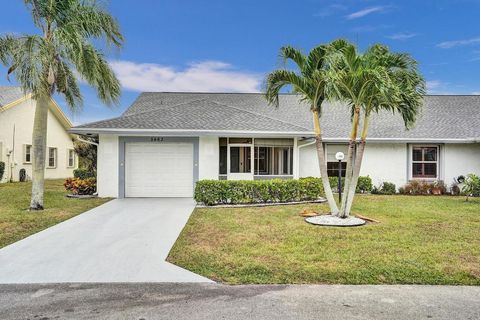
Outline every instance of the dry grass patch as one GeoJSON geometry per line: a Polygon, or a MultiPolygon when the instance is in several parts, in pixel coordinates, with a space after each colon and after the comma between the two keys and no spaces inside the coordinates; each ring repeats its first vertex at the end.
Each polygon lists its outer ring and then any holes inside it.
{"type": "Polygon", "coordinates": [[[232,284],[257,283],[305,283],[392,284],[402,283],[429,284],[457,284],[480,285],[480,198],[466,203],[462,197],[386,196],[362,195],[356,198],[354,211],[382,222],[354,228],[332,228],[315,226],[305,223],[298,213],[305,208],[328,212],[326,205],[307,205],[252,208],[208,208],[196,209],[169,255],[169,261],[210,278],[232,284]]]}

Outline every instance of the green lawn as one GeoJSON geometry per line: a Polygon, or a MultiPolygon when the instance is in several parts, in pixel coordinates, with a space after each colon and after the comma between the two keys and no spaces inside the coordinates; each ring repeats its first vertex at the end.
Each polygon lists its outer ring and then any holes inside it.
{"type": "Polygon", "coordinates": [[[63,180],[47,180],[45,188],[45,210],[38,212],[30,212],[27,210],[29,206],[31,183],[6,183],[0,184],[0,248],[5,246],[70,218],[106,202],[110,199],[99,198],[91,199],[71,199],[65,197],[66,193],[63,184],[63,180]]]}
{"type": "Polygon", "coordinates": [[[453,284],[480,285],[480,199],[474,199],[466,203],[464,197],[434,196],[385,196],[361,195],[356,198],[353,211],[382,222],[354,228],[319,227],[305,223],[298,213],[305,207],[315,208],[323,212],[328,210],[326,205],[309,205],[227,209],[221,208],[204,208],[195,210],[169,256],[168,261],[215,280],[232,284],[261,283],[321,283],[344,284],[453,284]]]}

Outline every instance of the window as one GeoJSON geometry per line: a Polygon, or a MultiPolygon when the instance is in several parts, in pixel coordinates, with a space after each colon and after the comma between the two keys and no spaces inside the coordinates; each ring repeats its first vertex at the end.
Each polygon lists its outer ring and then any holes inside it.
{"type": "Polygon", "coordinates": [[[343,144],[341,145],[330,144],[326,146],[327,158],[327,172],[328,176],[338,177],[339,166],[339,162],[335,156],[337,152],[342,152],[345,156],[345,160],[342,160],[342,165],[341,176],[345,178],[346,167],[347,165],[346,160],[348,152],[348,145],[343,144]]]}
{"type": "Polygon", "coordinates": [[[48,148],[48,167],[51,168],[55,168],[57,164],[57,149],[55,148],[48,148]]]}
{"type": "Polygon", "coordinates": [[[30,145],[24,145],[24,163],[31,163],[32,161],[32,146],[30,145]]]}
{"type": "Polygon", "coordinates": [[[73,149],[67,149],[67,153],[68,157],[67,162],[67,167],[71,167],[70,168],[75,166],[75,153],[73,149]]]}
{"type": "Polygon", "coordinates": [[[428,179],[429,178],[433,179],[437,178],[438,174],[438,160],[439,146],[412,146],[412,178],[428,179]]]}
{"type": "Polygon", "coordinates": [[[230,173],[251,173],[251,147],[230,147],[230,173]]]}

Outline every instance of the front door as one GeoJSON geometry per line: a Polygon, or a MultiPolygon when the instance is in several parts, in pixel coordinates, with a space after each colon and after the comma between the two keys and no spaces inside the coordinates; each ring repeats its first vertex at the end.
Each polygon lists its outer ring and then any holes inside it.
{"type": "Polygon", "coordinates": [[[254,165],[253,156],[253,145],[249,144],[231,144],[228,146],[227,161],[228,168],[227,175],[227,180],[253,180],[253,163],[254,165]]]}

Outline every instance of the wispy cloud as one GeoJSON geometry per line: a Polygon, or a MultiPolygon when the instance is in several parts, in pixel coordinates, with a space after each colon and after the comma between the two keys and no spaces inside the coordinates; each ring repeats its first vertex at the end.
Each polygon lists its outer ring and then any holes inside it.
{"type": "Polygon", "coordinates": [[[335,14],[338,12],[347,10],[349,8],[345,5],[341,4],[333,4],[329,5],[317,12],[312,16],[316,17],[320,17],[322,18],[334,15],[335,14]]]}
{"type": "Polygon", "coordinates": [[[415,33],[397,33],[395,34],[394,34],[387,36],[386,37],[393,40],[398,40],[402,41],[407,40],[416,36],[418,35],[415,33]]]}
{"type": "Polygon", "coordinates": [[[438,44],[437,43],[437,47],[448,49],[455,47],[462,46],[466,46],[470,45],[479,44],[480,42],[480,37],[474,37],[474,38],[458,40],[449,41],[445,41],[438,44]]]}
{"type": "Polygon", "coordinates": [[[138,63],[120,60],[110,62],[112,67],[124,88],[133,91],[181,91],[214,92],[259,92],[261,87],[262,77],[258,74],[237,70],[231,65],[227,63],[219,61],[205,61],[196,63],[192,63],[181,69],[170,66],[148,63],[138,63]]]}
{"type": "Polygon", "coordinates": [[[425,82],[427,83],[426,84],[427,90],[430,94],[433,91],[437,90],[439,88],[443,85],[443,82],[439,80],[429,80],[425,82]]]}
{"type": "Polygon", "coordinates": [[[375,7],[371,7],[360,10],[347,15],[346,18],[348,20],[356,19],[361,18],[374,13],[378,13],[385,12],[388,7],[386,6],[373,6],[375,7]]]}

